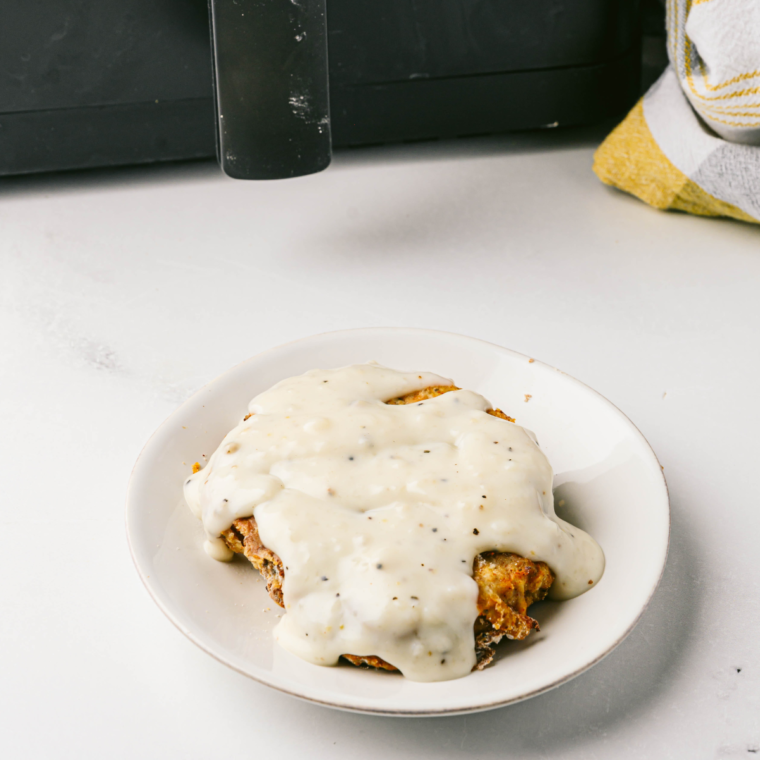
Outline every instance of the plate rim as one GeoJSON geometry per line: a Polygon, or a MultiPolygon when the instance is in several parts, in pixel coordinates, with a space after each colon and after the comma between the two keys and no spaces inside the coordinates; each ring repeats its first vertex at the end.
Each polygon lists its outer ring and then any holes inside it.
{"type": "Polygon", "coordinates": [[[623,642],[638,624],[649,605],[661,582],[669,555],[672,520],[669,490],[663,467],[650,443],[639,429],[622,410],[599,392],[566,372],[535,358],[492,342],[460,333],[426,328],[390,326],[375,326],[322,332],[299,338],[268,348],[242,360],[205,383],[166,416],[145,442],[130,472],[125,501],[125,529],[129,553],[141,582],[151,598],[168,620],[187,638],[212,658],[240,674],[277,691],[307,702],[347,712],[392,717],[438,717],[462,715],[491,710],[518,703],[553,690],[577,677],[603,660],[623,642]],[[134,501],[135,476],[148,448],[174,417],[198,396],[243,365],[286,347],[332,336],[371,333],[408,333],[431,334],[483,344],[493,349],[526,359],[562,375],[612,408],[623,421],[628,423],[644,444],[658,466],[664,489],[667,531],[659,573],[638,613],[623,633],[598,656],[575,670],[546,685],[520,695],[468,707],[405,709],[387,709],[353,705],[318,698],[293,691],[244,670],[215,652],[176,619],[152,588],[149,579],[136,554],[130,523],[134,501]]]}

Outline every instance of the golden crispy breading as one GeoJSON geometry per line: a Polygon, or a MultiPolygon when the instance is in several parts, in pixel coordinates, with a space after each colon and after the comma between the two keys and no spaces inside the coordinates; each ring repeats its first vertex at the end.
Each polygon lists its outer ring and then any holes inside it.
{"type": "Polygon", "coordinates": [[[378,657],[374,656],[360,656],[348,654],[345,654],[341,657],[353,665],[359,667],[382,669],[387,671],[398,672],[397,668],[378,657]]]}
{"type": "Polygon", "coordinates": [[[501,410],[497,408],[488,410],[487,409],[487,413],[491,415],[502,419],[509,422],[514,423],[516,418],[509,417],[501,410]]]}
{"type": "MultiPolygon", "coordinates": [[[[531,603],[544,599],[554,580],[554,574],[544,562],[530,560],[513,553],[489,551],[479,555],[474,559],[473,576],[479,591],[477,606],[478,616],[474,625],[477,660],[476,669],[483,669],[494,657],[493,645],[505,637],[516,640],[524,639],[532,629],[539,629],[538,623],[526,614],[531,603]]],[[[232,527],[222,533],[222,538],[233,552],[245,555],[264,577],[269,595],[279,606],[284,607],[282,588],[285,572],[282,561],[276,554],[264,546],[260,539],[255,519],[251,517],[235,520],[232,527]]],[[[455,386],[433,386],[404,396],[392,399],[386,403],[398,405],[420,402],[451,391],[460,390],[455,386]]],[[[344,658],[354,665],[397,671],[394,666],[373,655],[364,656],[344,654],[344,658]]],[[[510,422],[515,421],[498,409],[490,409],[488,413],[510,422]]]]}
{"type": "Polygon", "coordinates": [[[284,570],[283,563],[277,555],[264,546],[260,539],[255,518],[236,519],[231,528],[222,533],[222,538],[230,549],[236,553],[242,553],[259,571],[266,581],[267,591],[272,599],[280,606],[284,607],[282,591],[282,583],[284,579],[284,570]]]}
{"type": "Polygon", "coordinates": [[[482,670],[492,659],[495,653],[490,644],[496,644],[505,636],[509,639],[522,640],[534,629],[539,630],[538,622],[526,614],[530,605],[545,598],[554,580],[554,575],[545,562],[528,560],[514,553],[502,552],[484,552],[474,559],[473,576],[479,588],[478,605],[479,616],[475,623],[477,668],[482,670]]]}
{"type": "MultiPolygon", "coordinates": [[[[456,391],[461,389],[456,386],[432,386],[390,400],[385,403],[393,405],[404,405],[427,400],[451,391],[456,391]]],[[[508,416],[499,409],[488,409],[487,413],[510,422],[514,423],[515,419],[508,416]]]]}
{"type": "Polygon", "coordinates": [[[458,386],[432,386],[386,401],[387,404],[394,405],[404,405],[431,399],[448,392],[460,390],[458,386]]]}

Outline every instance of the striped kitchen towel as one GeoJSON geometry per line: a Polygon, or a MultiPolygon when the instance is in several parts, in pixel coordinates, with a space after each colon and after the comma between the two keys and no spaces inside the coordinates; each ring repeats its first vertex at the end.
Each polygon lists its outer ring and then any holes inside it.
{"type": "Polygon", "coordinates": [[[705,216],[725,216],[760,224],[760,0],[667,0],[668,68],[624,120],[606,139],[595,155],[594,170],[602,181],[636,196],[658,209],[675,209],[705,216]]]}

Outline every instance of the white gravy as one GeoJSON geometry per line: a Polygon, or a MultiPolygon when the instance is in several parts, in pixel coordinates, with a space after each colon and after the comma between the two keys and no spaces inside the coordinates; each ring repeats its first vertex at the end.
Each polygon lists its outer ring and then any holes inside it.
{"type": "Polygon", "coordinates": [[[286,567],[283,592],[287,610],[274,631],[280,645],[304,659],[320,665],[335,665],[341,654],[375,655],[398,667],[406,677],[419,681],[448,680],[469,674],[476,662],[473,626],[477,616],[477,586],[472,577],[474,556],[486,550],[510,551],[548,564],[557,577],[549,595],[555,599],[569,599],[593,587],[604,573],[603,551],[590,536],[554,515],[551,467],[529,430],[485,413],[492,405],[479,394],[464,389],[410,405],[387,405],[385,401],[432,385],[453,385],[452,381],[429,373],[401,372],[370,363],[333,370],[316,370],[283,381],[250,401],[250,416],[227,435],[206,466],[187,480],[184,493],[191,509],[202,520],[208,537],[206,552],[217,560],[230,558],[217,536],[237,518],[255,516],[262,542],[279,556],[286,567]]]}

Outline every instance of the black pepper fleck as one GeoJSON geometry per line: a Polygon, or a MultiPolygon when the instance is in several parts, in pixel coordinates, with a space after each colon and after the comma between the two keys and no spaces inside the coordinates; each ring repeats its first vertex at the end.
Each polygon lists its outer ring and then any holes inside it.
{"type": "Polygon", "coordinates": [[[380,563],[379,562],[376,566],[377,569],[382,569],[383,565],[380,563]]]}
{"type": "Polygon", "coordinates": [[[479,531],[476,527],[474,530],[473,528],[473,534],[475,535],[479,535],[479,531]]]}
{"type": "Polygon", "coordinates": [[[410,598],[414,600],[418,600],[419,598],[416,596],[411,596],[410,598]]]}
{"type": "Polygon", "coordinates": [[[436,528],[432,528],[432,532],[437,532],[438,529],[436,528]]]}
{"type": "Polygon", "coordinates": [[[325,576],[322,576],[321,579],[322,581],[326,581],[329,579],[325,576]]]}
{"type": "Polygon", "coordinates": [[[488,497],[486,495],[482,495],[482,498],[485,499],[488,497]]]}
{"type": "Polygon", "coordinates": [[[352,456],[350,456],[348,457],[349,461],[353,461],[354,459],[354,457],[352,456]]]}

